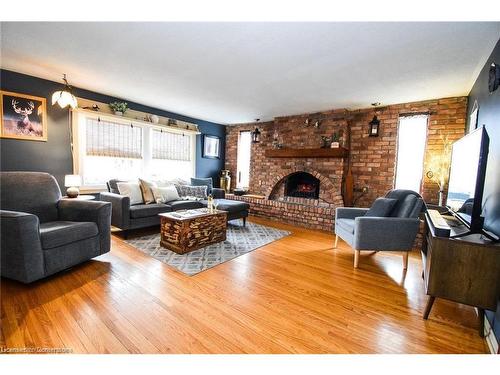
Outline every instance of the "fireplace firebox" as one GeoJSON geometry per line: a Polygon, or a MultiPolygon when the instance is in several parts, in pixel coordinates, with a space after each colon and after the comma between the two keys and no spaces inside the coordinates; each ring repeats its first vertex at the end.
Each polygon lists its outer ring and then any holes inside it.
{"type": "Polygon", "coordinates": [[[313,199],[319,199],[320,181],[312,175],[306,172],[297,172],[288,176],[285,181],[284,190],[284,195],[289,197],[293,197],[313,199]]]}

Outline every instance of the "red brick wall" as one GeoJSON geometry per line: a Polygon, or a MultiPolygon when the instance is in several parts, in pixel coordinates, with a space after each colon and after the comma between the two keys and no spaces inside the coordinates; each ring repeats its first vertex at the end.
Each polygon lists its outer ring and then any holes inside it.
{"type": "MultiPolygon", "coordinates": [[[[358,207],[369,207],[375,198],[382,196],[393,187],[395,175],[398,119],[401,115],[416,113],[429,113],[428,132],[424,164],[424,175],[427,170],[426,165],[431,154],[442,151],[441,135],[448,135],[450,140],[455,140],[464,135],[467,104],[467,97],[456,97],[393,105],[377,109],[377,114],[381,123],[379,137],[368,137],[368,125],[375,113],[374,108],[351,111],[338,110],[294,116],[278,117],[271,121],[257,124],[259,128],[262,133],[260,143],[252,145],[250,184],[250,193],[268,196],[275,184],[288,174],[296,170],[304,170],[321,176],[323,187],[329,186],[329,191],[322,196],[323,200],[330,203],[330,208],[343,204],[340,196],[342,178],[347,162],[342,159],[329,159],[305,158],[289,159],[265,158],[264,151],[272,147],[273,134],[277,128],[283,146],[291,148],[320,148],[321,136],[330,136],[335,131],[351,129],[351,145],[352,171],[356,188],[368,187],[368,192],[362,196],[358,191],[354,195],[358,207]],[[311,124],[307,127],[304,121],[308,118],[312,122],[320,119],[320,125],[317,129],[311,124]]],[[[254,130],[256,123],[228,126],[226,132],[226,167],[233,173],[232,186],[236,184],[236,166],[238,133],[243,130],[254,130]]],[[[420,193],[428,203],[437,203],[439,189],[435,183],[424,177],[420,193]]],[[[326,230],[325,225],[319,225],[318,228],[326,230]]]]}
{"type": "Polygon", "coordinates": [[[352,170],[356,187],[368,186],[368,193],[356,201],[358,206],[370,206],[374,199],[383,195],[394,186],[397,145],[397,130],[399,117],[403,114],[426,112],[430,113],[428,126],[426,150],[424,157],[424,173],[422,186],[420,192],[426,202],[437,204],[439,187],[424,176],[431,153],[441,153],[443,149],[441,135],[448,135],[450,140],[456,140],[464,135],[467,104],[467,97],[457,97],[394,105],[386,107],[378,112],[378,117],[381,122],[379,137],[368,137],[367,124],[373,117],[374,113],[373,109],[354,111],[351,125],[352,143],[351,147],[352,163],[352,170]]]}

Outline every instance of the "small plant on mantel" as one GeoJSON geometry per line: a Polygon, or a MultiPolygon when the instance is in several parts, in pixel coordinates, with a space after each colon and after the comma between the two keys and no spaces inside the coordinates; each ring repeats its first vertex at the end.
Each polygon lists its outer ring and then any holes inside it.
{"type": "Polygon", "coordinates": [[[108,104],[111,110],[116,114],[114,115],[122,115],[126,112],[128,108],[128,104],[125,102],[113,102],[108,104]]]}

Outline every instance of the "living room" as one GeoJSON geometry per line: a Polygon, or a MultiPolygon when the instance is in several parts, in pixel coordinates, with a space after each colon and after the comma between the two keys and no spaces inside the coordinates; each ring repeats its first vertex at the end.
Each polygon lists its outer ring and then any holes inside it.
{"type": "MultiPolygon", "coordinates": [[[[82,354],[498,354],[500,334],[500,124],[500,21],[464,22],[464,15],[440,22],[388,22],[337,22],[135,22],[67,22],[64,14],[57,21],[4,19],[0,24],[1,42],[0,90],[1,302],[0,352],[21,354],[18,364],[34,353],[82,354]]],[[[478,366],[499,366],[494,356],[481,355],[467,363],[462,355],[455,365],[457,373],[478,366]]],[[[268,365],[291,364],[292,357],[273,356],[268,365]]],[[[195,356],[200,371],[205,357],[195,356]]],[[[358,366],[352,358],[345,370],[358,366]]],[[[337,366],[336,356],[325,356],[337,366]]]]}

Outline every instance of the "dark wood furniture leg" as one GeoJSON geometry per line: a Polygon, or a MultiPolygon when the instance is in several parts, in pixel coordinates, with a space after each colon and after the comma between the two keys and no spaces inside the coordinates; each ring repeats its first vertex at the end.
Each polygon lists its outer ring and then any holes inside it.
{"type": "Polygon", "coordinates": [[[423,319],[427,320],[433,305],[434,301],[435,301],[435,297],[430,295],[426,305],[423,316],[423,319]]]}
{"type": "Polygon", "coordinates": [[[484,337],[484,327],[485,311],[484,309],[478,308],[478,312],[479,326],[479,333],[480,337],[484,337]]]}
{"type": "Polygon", "coordinates": [[[245,228],[246,224],[246,217],[243,217],[243,225],[245,228]]]}

